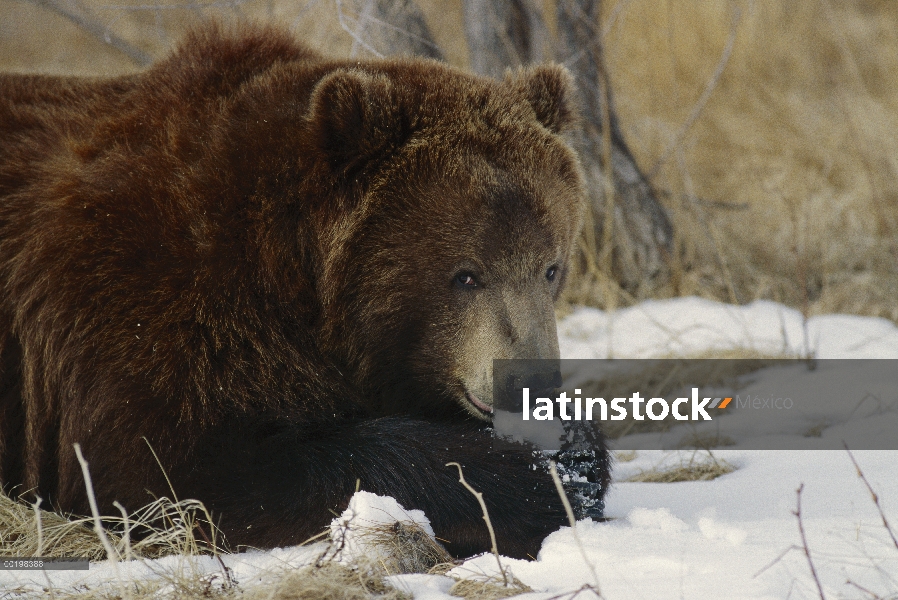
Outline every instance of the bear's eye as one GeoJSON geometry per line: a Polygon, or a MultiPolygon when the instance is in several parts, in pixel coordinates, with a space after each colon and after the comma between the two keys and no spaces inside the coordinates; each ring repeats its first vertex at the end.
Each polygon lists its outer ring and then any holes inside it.
{"type": "Polygon", "coordinates": [[[547,269],[546,274],[546,279],[550,282],[554,281],[557,274],[558,267],[554,265],[547,269]]]}
{"type": "Polygon", "coordinates": [[[457,285],[464,288],[468,289],[477,288],[477,283],[475,279],[471,273],[467,272],[461,272],[456,275],[454,280],[457,285]]]}

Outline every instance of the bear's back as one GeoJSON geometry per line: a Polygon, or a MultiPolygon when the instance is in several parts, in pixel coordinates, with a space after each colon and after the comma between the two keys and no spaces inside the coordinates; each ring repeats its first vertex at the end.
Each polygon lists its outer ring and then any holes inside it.
{"type": "Polygon", "coordinates": [[[0,73],[0,182],[0,199],[12,193],[27,181],[33,181],[34,175],[28,167],[55,154],[74,153],[76,158],[87,162],[95,156],[97,147],[108,146],[110,141],[128,143],[128,133],[140,135],[139,130],[103,125],[129,123],[124,116],[130,113],[147,131],[158,130],[171,115],[207,110],[211,104],[234,95],[247,80],[269,69],[274,63],[302,60],[321,60],[318,55],[279,30],[244,25],[232,31],[219,24],[212,23],[188,35],[174,54],[142,73],[113,78],[64,77],[45,75],[0,73]]]}

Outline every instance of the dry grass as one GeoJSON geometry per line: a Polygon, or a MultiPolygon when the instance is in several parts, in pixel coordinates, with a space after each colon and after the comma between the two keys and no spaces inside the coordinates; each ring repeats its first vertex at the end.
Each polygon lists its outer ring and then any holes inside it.
{"type": "Polygon", "coordinates": [[[533,591],[530,587],[517,580],[515,580],[506,586],[500,579],[477,580],[471,579],[461,579],[451,587],[449,591],[450,595],[477,600],[496,600],[515,596],[533,591]]]}
{"type": "MultiPolygon", "coordinates": [[[[387,584],[382,573],[330,562],[317,566],[311,565],[294,570],[268,574],[267,583],[243,587],[222,586],[219,574],[200,574],[185,570],[164,574],[159,579],[150,581],[133,581],[128,583],[129,597],[134,600],[166,598],[190,600],[228,599],[259,600],[411,600],[410,595],[387,584]]],[[[122,597],[117,588],[101,588],[72,591],[53,589],[53,597],[66,600],[116,600],[122,597]]]]}
{"type": "Polygon", "coordinates": [[[86,557],[96,561],[106,559],[106,553],[100,541],[90,527],[90,519],[69,520],[58,514],[30,507],[15,501],[0,492],[0,555],[11,556],[86,557]],[[42,528],[42,538],[39,543],[37,532],[38,518],[42,528]]]}
{"type": "MultiPolygon", "coordinates": [[[[160,498],[127,518],[113,516],[105,519],[106,533],[118,558],[156,558],[169,555],[194,555],[211,554],[222,551],[215,546],[216,530],[209,523],[210,518],[202,504],[194,500],[186,500],[176,503],[166,498],[160,498]],[[139,540],[132,532],[140,532],[139,540]],[[129,534],[125,535],[126,526],[129,534]]],[[[85,557],[98,562],[109,556],[95,532],[90,518],[77,518],[69,519],[62,515],[19,503],[0,493],[0,554],[12,556],[85,557]]]]}
{"type": "Polygon", "coordinates": [[[898,268],[898,135],[898,36],[894,27],[898,5],[886,0],[839,2],[819,0],[783,4],[745,0],[684,3],[632,0],[609,31],[606,47],[622,120],[636,158],[651,172],[697,101],[724,48],[737,10],[741,16],[731,58],[708,102],[683,141],[657,170],[655,186],[670,192],[668,200],[679,234],[680,269],[662,295],[697,295],[742,303],[761,297],[782,301],[811,313],[838,312],[878,315],[898,320],[898,268]]]}
{"type": "Polygon", "coordinates": [[[726,461],[717,458],[709,451],[706,456],[701,458],[694,452],[689,460],[685,460],[675,465],[662,465],[636,474],[624,480],[627,482],[670,483],[690,481],[709,481],[734,471],[735,467],[726,461]]]}
{"type": "Polygon", "coordinates": [[[367,546],[380,548],[386,557],[378,561],[378,570],[386,574],[428,573],[442,565],[453,565],[453,559],[443,547],[433,539],[419,526],[412,522],[397,522],[390,526],[365,528],[360,537],[367,546]]]}
{"type": "MultiPolygon", "coordinates": [[[[409,594],[388,584],[386,576],[407,573],[426,573],[444,575],[458,564],[415,523],[396,523],[371,527],[353,527],[354,532],[371,552],[348,563],[337,559],[341,551],[332,543],[320,552],[318,560],[297,568],[270,570],[245,584],[231,580],[221,572],[209,572],[191,559],[210,550],[191,538],[189,531],[173,518],[162,519],[167,526],[153,529],[148,541],[127,542],[123,536],[106,531],[118,554],[124,557],[127,551],[136,561],[176,554],[182,558],[174,566],[151,563],[152,578],[136,578],[122,582],[110,581],[100,584],[69,589],[46,587],[44,592],[65,600],[110,600],[123,596],[136,600],[153,598],[279,600],[368,600],[372,599],[401,600],[410,598],[409,594]]],[[[40,510],[40,530],[33,508],[0,494],[0,556],[59,556],[88,557],[94,562],[104,561],[107,556],[88,519],[69,520],[58,514],[40,510]]],[[[506,586],[500,578],[458,579],[449,592],[456,597],[488,600],[509,597],[533,590],[506,572],[510,580],[506,586]]],[[[158,502],[130,517],[131,525],[151,529],[165,506],[169,515],[202,511],[202,506],[192,501],[183,501],[180,507],[158,502]]],[[[8,591],[12,597],[35,597],[34,590],[21,589],[8,591]]]]}
{"type": "Polygon", "coordinates": [[[309,566],[286,574],[273,584],[252,588],[243,593],[233,594],[247,599],[306,600],[332,599],[339,600],[368,600],[374,598],[386,600],[402,600],[411,599],[410,595],[388,585],[385,581],[383,571],[342,565],[333,561],[319,566],[309,566]]]}
{"type": "MultiPolygon", "coordinates": [[[[231,580],[231,575],[202,568],[191,558],[211,552],[209,545],[193,537],[199,523],[209,532],[205,509],[197,501],[181,501],[178,505],[162,499],[129,516],[130,527],[143,529],[147,537],[137,540],[106,531],[118,556],[142,560],[169,555],[181,556],[174,566],[151,563],[153,577],[128,580],[125,587],[111,581],[93,588],[81,586],[78,590],[52,589],[55,598],[74,599],[101,599],[121,597],[123,588],[135,600],[164,597],[195,599],[205,598],[288,599],[364,599],[379,598],[394,600],[409,598],[408,594],[390,586],[384,577],[404,573],[444,573],[455,565],[447,552],[414,523],[402,523],[357,529],[359,538],[377,559],[362,557],[347,564],[334,558],[338,555],[333,546],[327,547],[313,564],[263,573],[256,581],[243,584],[231,580]]],[[[58,514],[40,510],[40,520],[36,519],[34,508],[0,495],[0,556],[56,556],[87,557],[96,563],[108,557],[88,518],[69,520],[58,514]]],[[[113,530],[121,523],[109,518],[113,530]]],[[[524,587],[512,587],[520,594],[524,587]]]]}

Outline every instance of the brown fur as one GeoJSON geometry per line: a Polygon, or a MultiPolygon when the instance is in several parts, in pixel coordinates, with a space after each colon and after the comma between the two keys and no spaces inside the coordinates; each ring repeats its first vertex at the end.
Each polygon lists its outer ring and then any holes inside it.
{"type": "Polygon", "coordinates": [[[132,510],[169,490],[143,438],[156,450],[179,495],[200,498],[217,514],[231,544],[270,546],[298,543],[314,533],[345,505],[356,484],[427,512],[452,554],[463,555],[489,547],[477,506],[444,463],[457,459],[491,506],[502,551],[517,556],[536,552],[541,538],[564,520],[546,473],[533,469],[530,447],[493,438],[466,392],[492,403],[489,372],[492,358],[558,356],[552,301],[558,295],[583,210],[583,189],[575,156],[557,134],[572,122],[567,75],[559,67],[541,67],[510,75],[502,82],[473,77],[431,61],[340,62],[325,59],[276,30],[247,28],[231,34],[213,25],[189,36],[176,53],[139,75],[103,81],[0,74],[0,484],[38,493],[63,511],[87,512],[86,496],[71,444],[80,442],[88,459],[102,511],[116,499],[132,510]],[[463,285],[458,274],[470,273],[477,285],[463,285]],[[552,282],[546,275],[552,265],[560,270],[552,282]]]}

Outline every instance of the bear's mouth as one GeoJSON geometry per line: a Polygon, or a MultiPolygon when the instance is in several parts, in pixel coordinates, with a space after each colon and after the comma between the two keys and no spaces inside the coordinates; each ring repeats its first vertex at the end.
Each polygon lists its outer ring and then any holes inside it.
{"type": "Polygon", "coordinates": [[[483,402],[474,394],[466,390],[465,395],[466,399],[479,411],[485,416],[492,416],[494,411],[492,407],[488,405],[483,402]]]}

